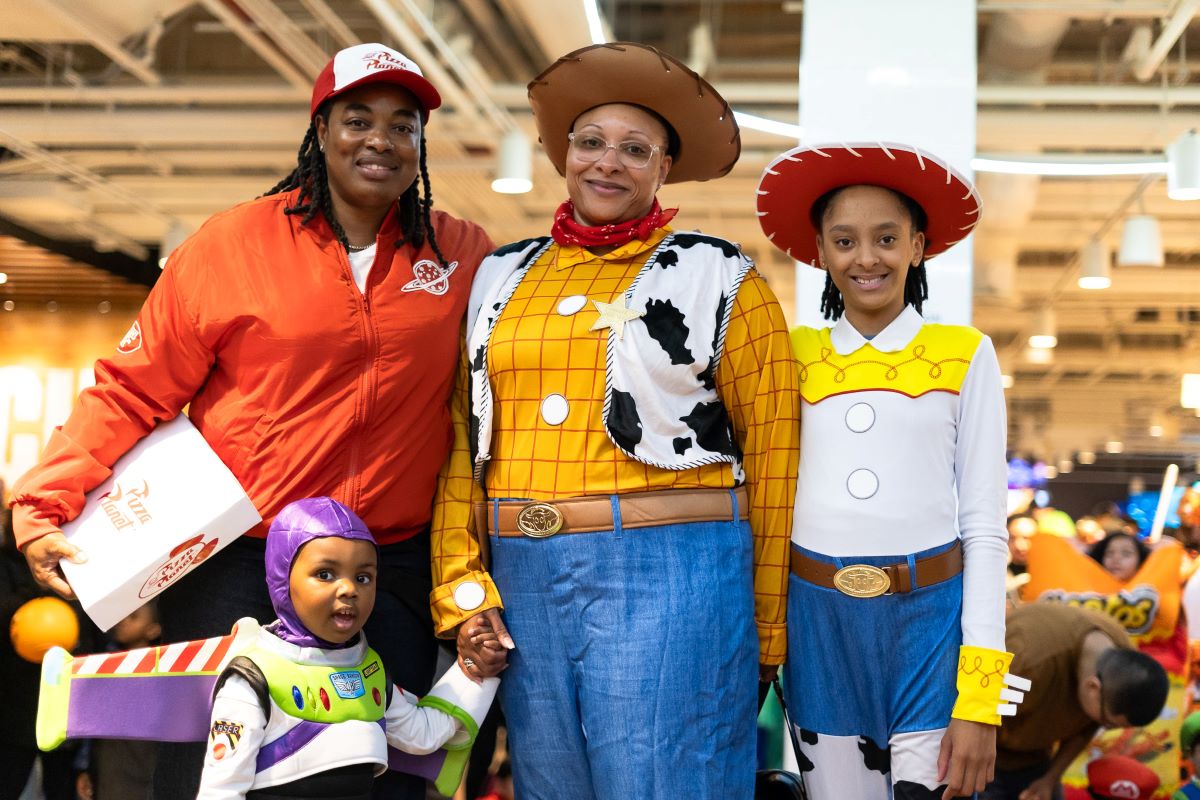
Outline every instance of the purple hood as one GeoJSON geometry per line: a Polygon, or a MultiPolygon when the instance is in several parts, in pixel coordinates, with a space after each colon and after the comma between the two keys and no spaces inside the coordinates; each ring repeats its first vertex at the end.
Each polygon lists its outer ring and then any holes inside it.
{"type": "Polygon", "coordinates": [[[374,538],[362,520],[348,507],[328,497],[305,498],[289,504],[274,519],[267,534],[265,554],[266,580],[272,604],[279,620],[269,629],[282,639],[297,646],[330,649],[345,647],[357,641],[357,636],[341,645],[328,642],[313,635],[298,618],[290,596],[289,577],[296,555],[305,544],[316,538],[331,536],[354,540],[359,539],[375,544],[374,538]]]}

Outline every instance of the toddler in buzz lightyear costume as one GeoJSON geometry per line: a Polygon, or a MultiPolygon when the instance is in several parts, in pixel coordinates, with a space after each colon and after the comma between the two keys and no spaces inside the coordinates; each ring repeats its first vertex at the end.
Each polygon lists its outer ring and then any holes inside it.
{"type": "Polygon", "coordinates": [[[388,746],[417,755],[469,745],[495,694],[499,679],[488,676],[478,683],[467,677],[456,663],[422,700],[391,684],[379,656],[369,647],[361,630],[374,605],[377,557],[373,536],[353,511],[329,497],[303,499],[286,506],[271,525],[266,544],[266,573],[269,592],[278,620],[260,630],[257,643],[231,662],[216,683],[204,768],[198,800],[251,797],[368,799],[374,778],[388,767],[388,746]]]}

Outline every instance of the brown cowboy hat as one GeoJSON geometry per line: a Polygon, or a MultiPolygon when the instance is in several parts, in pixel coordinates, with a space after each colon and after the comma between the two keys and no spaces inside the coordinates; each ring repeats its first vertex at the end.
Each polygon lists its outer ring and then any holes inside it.
{"type": "Polygon", "coordinates": [[[581,48],[562,57],[528,84],[528,95],[543,147],[559,173],[564,175],[569,133],[575,120],[586,111],[597,106],[612,103],[626,103],[646,107],[668,121],[679,139],[679,148],[665,182],[702,181],[722,177],[730,171],[741,153],[740,131],[728,104],[708,82],[677,59],[652,47],[632,42],[614,42],[581,48]]]}

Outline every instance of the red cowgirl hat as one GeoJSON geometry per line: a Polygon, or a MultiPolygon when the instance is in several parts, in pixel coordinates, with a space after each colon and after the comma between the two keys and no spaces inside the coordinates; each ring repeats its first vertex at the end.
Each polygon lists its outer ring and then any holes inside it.
{"type": "Polygon", "coordinates": [[[815,202],[830,190],[853,185],[876,185],[903,193],[920,205],[927,217],[925,257],[930,258],[943,252],[966,237],[980,220],[981,200],[972,182],[940,158],[911,145],[876,142],[796,147],[780,155],[765,168],[757,189],[757,213],[763,232],[773,244],[793,259],[817,266],[819,255],[816,239],[819,232],[810,221],[810,210],[815,202]]]}

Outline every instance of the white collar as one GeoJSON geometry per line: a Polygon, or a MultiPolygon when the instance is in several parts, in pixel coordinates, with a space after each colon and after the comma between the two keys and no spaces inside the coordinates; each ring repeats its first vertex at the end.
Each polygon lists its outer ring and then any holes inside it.
{"type": "Polygon", "coordinates": [[[832,345],[838,354],[844,356],[852,354],[864,345],[869,344],[880,352],[896,352],[905,348],[917,334],[924,323],[923,317],[910,305],[906,305],[898,316],[873,338],[869,340],[856,330],[844,314],[833,327],[830,335],[832,345]]]}

